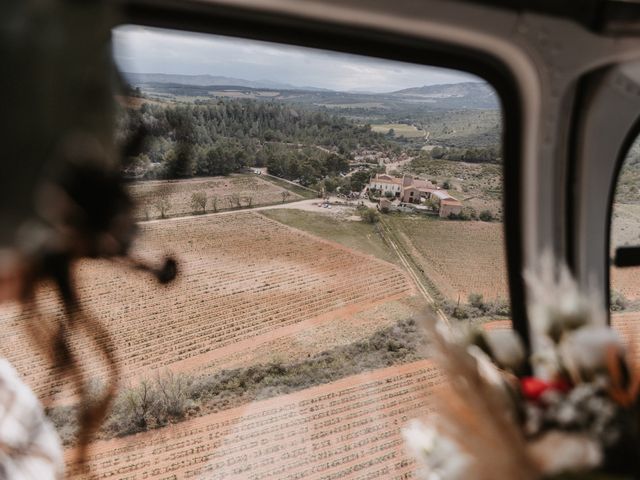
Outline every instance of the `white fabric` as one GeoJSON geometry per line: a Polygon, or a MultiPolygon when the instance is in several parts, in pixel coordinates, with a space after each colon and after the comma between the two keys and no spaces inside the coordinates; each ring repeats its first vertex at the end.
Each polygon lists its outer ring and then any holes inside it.
{"type": "Polygon", "coordinates": [[[0,358],[0,480],[53,480],[62,479],[64,469],[63,452],[60,440],[55,430],[46,417],[40,403],[33,393],[20,379],[17,373],[7,360],[0,358]]]}

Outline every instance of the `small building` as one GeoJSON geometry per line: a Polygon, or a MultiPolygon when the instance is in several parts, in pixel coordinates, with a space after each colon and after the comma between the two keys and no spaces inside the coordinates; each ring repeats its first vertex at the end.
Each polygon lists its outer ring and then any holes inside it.
{"type": "Polygon", "coordinates": [[[456,215],[460,214],[463,207],[462,203],[456,199],[450,196],[447,191],[443,190],[437,190],[432,192],[430,198],[433,198],[438,204],[438,210],[439,216],[444,218],[448,217],[452,214],[456,215]]]}
{"type": "Polygon", "coordinates": [[[461,213],[463,206],[461,202],[451,197],[447,199],[440,200],[439,217],[448,217],[453,214],[454,215],[458,215],[461,213]]]}
{"type": "Polygon", "coordinates": [[[380,192],[383,195],[390,191],[394,198],[400,197],[402,191],[403,185],[403,179],[395,177],[385,174],[377,174],[372,178],[370,180],[369,185],[369,189],[373,189],[380,192]]]}
{"type": "Polygon", "coordinates": [[[445,190],[439,188],[429,181],[406,175],[400,178],[385,174],[377,174],[369,181],[369,189],[374,189],[384,195],[389,191],[394,198],[398,198],[403,203],[420,205],[427,200],[432,199],[438,207],[438,213],[440,217],[447,217],[452,214],[456,215],[460,213],[463,207],[462,203],[453,197],[445,190]]]}
{"type": "Polygon", "coordinates": [[[420,204],[425,199],[430,198],[433,191],[437,191],[439,189],[429,181],[421,179],[414,179],[413,177],[405,175],[403,178],[403,191],[401,200],[406,203],[411,203],[420,204]]]}

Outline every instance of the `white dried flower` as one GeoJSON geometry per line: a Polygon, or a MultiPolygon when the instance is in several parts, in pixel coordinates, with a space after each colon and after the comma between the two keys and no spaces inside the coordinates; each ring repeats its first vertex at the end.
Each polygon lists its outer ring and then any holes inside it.
{"type": "Polygon", "coordinates": [[[418,420],[414,419],[401,431],[410,452],[424,467],[416,473],[421,480],[465,480],[473,477],[470,470],[472,463],[471,458],[460,449],[457,444],[447,437],[440,434],[437,429],[432,426],[426,426],[418,420]]]}
{"type": "Polygon", "coordinates": [[[529,291],[529,302],[528,306],[530,323],[534,334],[534,347],[537,351],[538,336],[550,336],[554,341],[558,340],[563,332],[569,331],[585,325],[606,325],[607,314],[603,307],[602,297],[595,291],[586,296],[574,279],[566,265],[558,265],[550,252],[545,252],[542,256],[538,267],[535,271],[529,270],[525,271],[524,275],[529,291]]]}
{"type": "Polygon", "coordinates": [[[523,425],[523,429],[526,436],[530,437],[534,436],[539,433],[542,427],[543,422],[544,418],[544,414],[542,408],[537,405],[532,403],[526,402],[524,405],[524,414],[525,420],[523,425]]]}
{"type": "Polygon", "coordinates": [[[555,346],[550,339],[543,337],[538,337],[535,351],[530,358],[531,364],[535,372],[537,377],[545,381],[549,381],[557,377],[561,370],[560,359],[556,350],[555,346]]]}
{"type": "Polygon", "coordinates": [[[569,371],[577,374],[586,375],[590,378],[599,371],[606,369],[607,353],[612,349],[619,354],[624,354],[624,346],[619,336],[613,329],[603,326],[585,326],[564,335],[559,347],[560,356],[563,363],[569,371]]]}
{"type": "Polygon", "coordinates": [[[554,430],[529,443],[527,450],[544,475],[554,475],[567,472],[577,472],[590,470],[599,466],[603,460],[603,453],[600,444],[592,438],[583,434],[573,434],[554,430]]]}
{"type": "Polygon", "coordinates": [[[518,369],[523,363],[526,357],[525,350],[522,341],[517,333],[510,329],[494,329],[496,330],[486,331],[483,334],[484,339],[488,346],[496,362],[500,367],[514,371],[518,369]]]}

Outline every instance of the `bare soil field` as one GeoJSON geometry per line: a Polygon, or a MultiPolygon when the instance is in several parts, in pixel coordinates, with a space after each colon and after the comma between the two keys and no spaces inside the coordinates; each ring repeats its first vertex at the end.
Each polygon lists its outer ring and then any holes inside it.
{"type": "Polygon", "coordinates": [[[385,218],[411,256],[444,297],[452,301],[466,302],[470,293],[481,293],[485,300],[508,299],[507,274],[506,270],[502,224],[473,221],[457,221],[433,219],[427,217],[402,215],[390,215],[385,218]]]}
{"type": "MultiPolygon", "coordinates": [[[[332,348],[348,345],[359,339],[368,337],[377,330],[394,325],[398,320],[415,317],[416,313],[426,311],[428,307],[423,297],[416,295],[408,297],[400,294],[398,299],[385,298],[383,302],[373,302],[369,308],[355,312],[344,311],[331,322],[301,323],[302,327],[293,334],[262,342],[251,349],[239,350],[223,357],[215,359],[210,362],[203,362],[194,369],[193,373],[208,373],[218,371],[223,367],[227,369],[249,366],[259,359],[261,363],[279,363],[315,355],[332,348]]],[[[352,362],[358,362],[355,357],[352,362]]]]}
{"type": "Polygon", "coordinates": [[[640,312],[627,312],[625,313],[616,313],[611,315],[611,323],[615,330],[618,331],[629,346],[629,350],[638,365],[640,361],[640,312]]]}
{"type": "MultiPolygon", "coordinates": [[[[369,479],[412,478],[416,467],[414,461],[406,455],[400,432],[411,418],[428,415],[432,408],[432,394],[443,382],[442,374],[427,360],[349,377],[332,383],[218,413],[208,415],[176,425],[122,439],[96,442],[90,447],[89,456],[92,478],[163,479],[235,479],[239,480],[294,479],[369,479]]],[[[80,473],[69,464],[68,472],[69,478],[82,478],[80,473]]],[[[74,452],[69,450],[66,458],[71,459],[74,452]]]]}
{"type": "Polygon", "coordinates": [[[612,214],[611,237],[611,245],[613,250],[616,246],[630,245],[636,245],[640,244],[640,205],[615,203],[612,214]]]}
{"type": "MultiPolygon", "coordinates": [[[[615,255],[615,249],[620,246],[631,245],[640,245],[640,205],[616,203],[613,209],[611,232],[611,255],[615,255]]],[[[628,299],[632,301],[640,300],[640,267],[636,267],[620,269],[613,267],[611,269],[611,285],[613,289],[621,293],[628,299]]]]}
{"type": "Polygon", "coordinates": [[[159,197],[166,196],[169,206],[165,216],[172,217],[190,215],[197,213],[203,213],[201,209],[194,209],[191,203],[192,194],[198,192],[205,192],[207,199],[206,212],[211,212],[236,208],[275,204],[283,201],[282,193],[287,191],[286,201],[299,200],[303,197],[290,190],[251,174],[237,174],[224,177],[211,177],[169,181],[145,181],[132,184],[130,190],[138,206],[136,217],[140,220],[146,220],[160,218],[161,214],[157,205],[159,197]],[[214,197],[216,202],[214,209],[214,197]]]}
{"type": "MultiPolygon", "coordinates": [[[[82,263],[75,274],[79,280],[81,301],[113,334],[117,357],[126,381],[134,381],[166,367],[176,372],[191,372],[207,364],[223,368],[229,361],[237,366],[239,359],[248,364],[260,361],[261,345],[283,338],[302,336],[313,326],[333,325],[333,333],[325,332],[314,346],[318,351],[337,338],[344,342],[361,338],[362,332],[353,326],[361,322],[357,314],[413,294],[413,287],[403,271],[391,264],[290,228],[251,211],[145,223],[141,225],[141,237],[136,247],[139,256],[151,259],[167,252],[174,253],[179,259],[180,276],[174,284],[162,289],[140,272],[127,272],[110,264],[98,261],[82,263]]],[[[13,306],[1,310],[0,354],[8,358],[41,397],[60,392],[68,382],[53,371],[44,357],[33,349],[21,327],[28,319],[13,306]]],[[[45,289],[38,298],[42,318],[34,320],[43,323],[60,315],[60,305],[51,291],[45,289]]],[[[85,356],[92,350],[84,340],[74,340],[73,346],[85,356]]],[[[383,314],[370,315],[371,328],[386,324],[383,314]]],[[[96,377],[104,373],[104,366],[94,365],[96,377]]],[[[294,349],[293,354],[306,355],[302,349],[294,349]]],[[[59,399],[71,393],[66,389],[59,399]]],[[[287,349],[278,349],[284,356],[287,349]]]]}
{"type": "Polygon", "coordinates": [[[611,267],[610,271],[611,279],[611,287],[616,291],[621,293],[624,297],[633,302],[640,300],[640,267],[620,268],[611,267]]]}

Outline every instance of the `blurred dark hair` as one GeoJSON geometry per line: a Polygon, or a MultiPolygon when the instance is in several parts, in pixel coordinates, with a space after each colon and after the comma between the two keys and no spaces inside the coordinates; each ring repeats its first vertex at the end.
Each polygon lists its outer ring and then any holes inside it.
{"type": "Polygon", "coordinates": [[[116,390],[118,373],[111,337],[105,327],[85,312],[78,299],[72,272],[75,263],[85,258],[104,258],[153,273],[160,283],[167,283],[176,276],[176,262],[169,257],[156,268],[131,259],[129,251],[137,230],[133,215],[134,205],[120,175],[123,159],[139,147],[145,132],[139,131],[124,145],[115,145],[114,96],[120,82],[111,57],[110,38],[115,15],[111,2],[102,1],[36,0],[3,0],[0,10],[0,59],[4,67],[0,80],[2,96],[2,138],[3,158],[0,164],[0,300],[17,299],[23,306],[26,330],[37,347],[49,355],[53,364],[62,368],[76,384],[81,396],[79,444],[79,461],[84,464],[87,444],[105,416],[116,390]],[[108,367],[106,387],[100,398],[88,401],[88,379],[83,367],[83,357],[94,352],[74,352],[69,340],[78,334],[87,337],[108,367]],[[64,306],[64,316],[52,330],[38,324],[35,298],[38,286],[45,281],[52,281],[64,306]]]}

